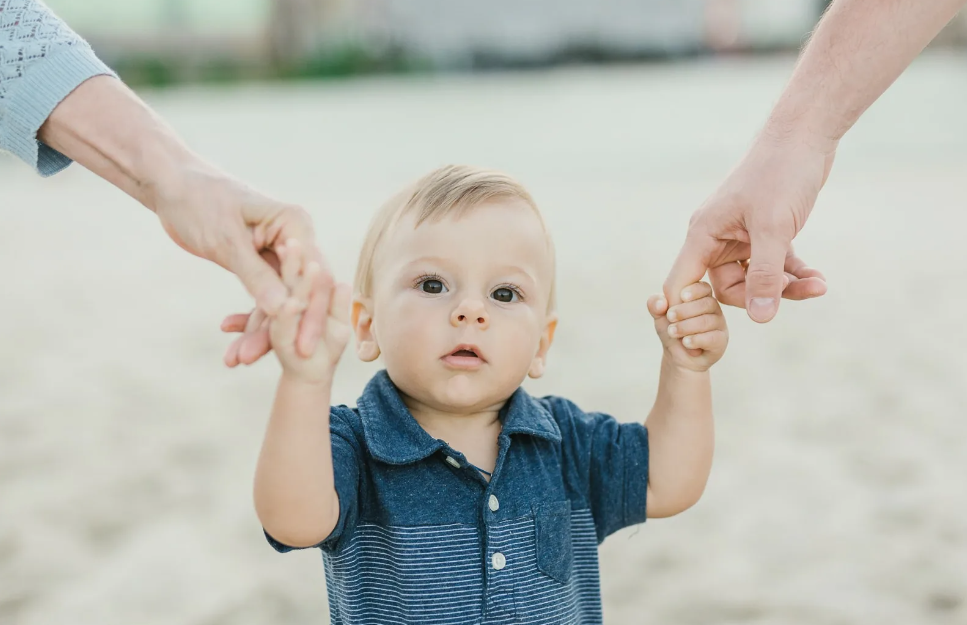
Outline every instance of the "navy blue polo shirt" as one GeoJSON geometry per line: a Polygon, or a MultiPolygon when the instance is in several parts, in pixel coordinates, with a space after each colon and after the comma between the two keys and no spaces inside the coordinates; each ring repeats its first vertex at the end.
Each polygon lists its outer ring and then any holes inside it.
{"type": "MultiPolygon", "coordinates": [[[[621,423],[606,414],[584,412],[571,402],[557,397],[534,398],[519,388],[502,408],[497,463],[489,483],[458,450],[429,435],[413,418],[385,370],[370,380],[355,410],[341,405],[331,409],[331,431],[335,484],[340,504],[340,518],[331,536],[321,544],[333,625],[380,624],[596,624],[602,622],[597,546],[609,533],[645,521],[648,468],[648,436],[643,424],[621,423]]],[[[267,537],[275,549],[284,552],[293,549],[267,537]]]]}

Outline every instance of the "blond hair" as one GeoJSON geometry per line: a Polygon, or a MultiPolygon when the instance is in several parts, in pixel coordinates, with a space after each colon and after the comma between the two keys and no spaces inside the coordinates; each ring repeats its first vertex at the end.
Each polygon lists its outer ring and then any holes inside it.
{"type": "MultiPolygon", "coordinates": [[[[506,199],[519,199],[532,208],[547,233],[546,224],[532,196],[517,180],[502,172],[465,165],[449,165],[434,170],[394,195],[379,210],[370,225],[360,253],[353,287],[358,296],[371,297],[376,253],[379,245],[386,235],[404,216],[417,212],[417,226],[428,220],[437,221],[449,216],[460,216],[493,200],[506,199]]],[[[554,282],[552,278],[548,309],[553,311],[555,298],[554,282]]],[[[549,233],[546,240],[553,257],[553,245],[549,233]]]]}

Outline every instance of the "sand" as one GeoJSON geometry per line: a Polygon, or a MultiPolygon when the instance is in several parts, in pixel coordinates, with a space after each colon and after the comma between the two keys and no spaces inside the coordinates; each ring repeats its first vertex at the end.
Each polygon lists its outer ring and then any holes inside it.
{"type": "MultiPolygon", "coordinates": [[[[835,170],[797,249],[829,278],[829,294],[820,301],[784,304],[776,322],[760,327],[732,308],[730,351],[713,372],[717,426],[716,461],[705,498],[686,514],[618,533],[601,547],[605,621],[632,624],[961,624],[967,622],[967,328],[967,258],[962,234],[967,231],[967,58],[934,53],[918,62],[844,139],[835,170]]],[[[79,167],[46,181],[7,157],[0,160],[0,266],[4,267],[0,323],[0,622],[6,625],[229,625],[327,623],[324,579],[318,551],[277,556],[264,542],[251,503],[251,477],[279,368],[273,358],[241,371],[222,367],[221,315],[248,308],[248,297],[230,274],[184,253],[165,237],[152,214],[79,167]]],[[[659,288],[681,241],[689,216],[740,156],[792,68],[791,57],[462,77],[386,78],[343,82],[184,88],[143,94],[199,151],[264,191],[306,205],[318,224],[319,239],[340,278],[350,279],[363,230],[377,204],[406,181],[443,162],[469,162],[511,170],[531,188],[546,212],[559,249],[561,319],[546,378],[528,387],[535,393],[566,394],[587,409],[605,410],[626,421],[644,419],[654,397],[660,349],[643,304],[659,288]]],[[[346,353],[334,388],[335,401],[352,403],[375,368],[346,353]]]]}

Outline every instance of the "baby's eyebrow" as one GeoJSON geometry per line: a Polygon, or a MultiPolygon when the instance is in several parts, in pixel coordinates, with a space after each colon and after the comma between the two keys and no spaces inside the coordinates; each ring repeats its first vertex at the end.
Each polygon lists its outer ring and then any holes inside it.
{"type": "MultiPolygon", "coordinates": [[[[403,267],[404,272],[409,270],[415,266],[423,264],[435,264],[444,267],[450,267],[453,262],[445,257],[437,256],[421,256],[406,263],[403,267]]],[[[538,281],[531,272],[520,266],[512,265],[502,265],[497,268],[498,272],[503,275],[509,275],[518,274],[525,277],[536,284],[538,281]]]]}
{"type": "Polygon", "coordinates": [[[446,268],[450,266],[450,261],[444,257],[434,256],[421,256],[406,263],[402,268],[404,272],[409,270],[415,266],[430,264],[441,266],[446,268]]]}
{"type": "Polygon", "coordinates": [[[520,274],[526,277],[533,282],[538,282],[531,273],[525,269],[521,267],[514,265],[508,265],[500,267],[500,274],[520,274]]]}

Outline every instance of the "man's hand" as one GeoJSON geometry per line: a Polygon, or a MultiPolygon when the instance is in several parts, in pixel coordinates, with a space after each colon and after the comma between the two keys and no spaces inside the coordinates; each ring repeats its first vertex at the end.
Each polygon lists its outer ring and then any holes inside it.
{"type": "Polygon", "coordinates": [[[681,302],[679,295],[685,287],[701,280],[707,270],[717,299],[724,304],[746,308],[751,318],[758,322],[767,322],[776,315],[780,296],[798,300],[822,296],[826,291],[825,279],[821,273],[809,267],[793,253],[792,241],[804,225],[832,166],[835,146],[824,150],[796,137],[767,130],[758,139],[746,156],[721,186],[692,217],[685,242],[664,285],[664,293],[671,307],[681,302]]]}
{"type": "Polygon", "coordinates": [[[868,108],[965,4],[967,0],[839,0],[831,3],[801,55],[792,76],[770,116],[768,125],[736,170],[693,216],[685,243],[663,289],[670,305],[676,304],[682,288],[701,279],[707,268],[717,298],[724,303],[745,307],[753,321],[766,322],[776,316],[780,295],[790,299],[806,299],[824,294],[825,284],[821,274],[809,268],[792,253],[791,242],[804,225],[830,170],[838,142],[868,108]],[[749,260],[747,267],[738,263],[749,260]],[[785,286],[784,275],[791,281],[785,286]]]}

